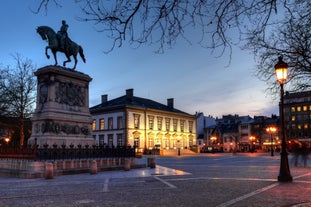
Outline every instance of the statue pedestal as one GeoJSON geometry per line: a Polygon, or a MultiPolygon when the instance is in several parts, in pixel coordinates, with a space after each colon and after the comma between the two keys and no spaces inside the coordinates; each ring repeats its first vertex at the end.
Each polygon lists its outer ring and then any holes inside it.
{"type": "Polygon", "coordinates": [[[55,144],[59,146],[64,145],[68,146],[71,145],[82,145],[82,146],[95,144],[95,141],[91,135],[91,115],[89,111],[89,96],[88,89],[89,83],[92,79],[86,74],[58,66],[47,66],[37,70],[34,74],[36,75],[38,80],[37,91],[37,103],[35,112],[32,118],[32,134],[27,144],[33,145],[36,139],[40,149],[46,144],[50,146],[55,144]]]}

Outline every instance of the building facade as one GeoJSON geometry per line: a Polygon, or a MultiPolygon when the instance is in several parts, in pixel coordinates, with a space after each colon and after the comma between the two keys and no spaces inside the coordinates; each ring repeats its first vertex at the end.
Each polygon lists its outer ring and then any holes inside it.
{"type": "Polygon", "coordinates": [[[167,105],[162,104],[149,99],[142,98],[134,96],[134,92],[133,89],[126,89],[126,95],[109,101],[107,95],[102,95],[102,103],[90,108],[90,110],[92,117],[92,134],[98,145],[105,145],[109,147],[126,146],[135,146],[138,150],[159,148],[160,149],[166,149],[191,148],[192,146],[197,144],[196,123],[196,116],[184,112],[174,108],[174,100],[171,98],[167,100],[167,105]]]}
{"type": "Polygon", "coordinates": [[[311,91],[307,91],[303,92],[293,93],[286,92],[284,99],[284,116],[286,128],[286,134],[289,141],[293,140],[297,140],[301,142],[306,142],[310,148],[311,146],[311,91]]]}

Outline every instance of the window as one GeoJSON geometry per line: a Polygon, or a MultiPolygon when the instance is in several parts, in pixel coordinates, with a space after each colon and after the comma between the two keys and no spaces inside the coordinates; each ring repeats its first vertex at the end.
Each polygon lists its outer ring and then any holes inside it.
{"type": "Polygon", "coordinates": [[[104,143],[104,135],[99,135],[99,145],[102,145],[100,146],[104,145],[105,141],[104,143]]]}
{"type": "Polygon", "coordinates": [[[303,111],[307,111],[307,106],[303,106],[303,111]]]}
{"type": "Polygon", "coordinates": [[[308,124],[304,124],[304,129],[308,129],[308,124]]]}
{"type": "Polygon", "coordinates": [[[122,129],[123,127],[123,118],[124,117],[121,116],[117,117],[117,127],[118,129],[122,129]]]}
{"type": "Polygon", "coordinates": [[[92,122],[92,130],[95,131],[96,129],[96,120],[95,118],[92,122]]]}
{"type": "Polygon", "coordinates": [[[184,122],[186,121],[182,120],[180,122],[180,131],[183,132],[184,132],[184,122]]]}
{"type": "Polygon", "coordinates": [[[122,134],[117,134],[117,146],[119,146],[120,147],[125,145],[125,140],[123,138],[122,134]]]}
{"type": "Polygon", "coordinates": [[[162,130],[162,119],[164,118],[160,117],[157,117],[158,130],[162,130]]]}
{"type": "Polygon", "coordinates": [[[113,119],[114,118],[110,117],[108,119],[108,129],[111,130],[113,129],[113,119]]]}
{"type": "Polygon", "coordinates": [[[113,146],[113,134],[108,134],[108,147],[112,148],[113,146]]]}
{"type": "Polygon", "coordinates": [[[103,118],[98,121],[100,122],[99,125],[100,123],[99,128],[100,130],[104,130],[105,129],[104,124],[105,123],[103,118]]]}
{"type": "Polygon", "coordinates": [[[301,110],[301,106],[298,106],[297,108],[297,112],[300,112],[301,110]]]}
{"type": "Polygon", "coordinates": [[[292,124],[291,127],[292,129],[296,129],[296,125],[294,124],[292,124]]]}
{"type": "Polygon", "coordinates": [[[154,116],[148,116],[149,122],[149,129],[153,129],[154,123],[154,116]]]}
{"type": "Polygon", "coordinates": [[[241,124],[241,129],[248,129],[248,125],[246,124],[241,124]]]}
{"type": "Polygon", "coordinates": [[[166,123],[166,130],[169,131],[170,129],[170,118],[167,118],[165,119],[166,123]]]}
{"type": "Polygon", "coordinates": [[[293,112],[297,111],[295,109],[295,107],[291,107],[291,111],[293,112]]]}
{"type": "Polygon", "coordinates": [[[189,121],[189,132],[192,133],[193,129],[193,121],[189,121]]]}
{"type": "Polygon", "coordinates": [[[291,121],[295,121],[296,119],[296,117],[295,116],[291,116],[291,121]]]}
{"type": "Polygon", "coordinates": [[[138,129],[140,124],[140,115],[138,114],[134,114],[134,128],[138,129]]]}
{"type": "Polygon", "coordinates": [[[178,121],[177,119],[173,119],[173,129],[176,133],[177,129],[177,125],[178,121]]]}
{"type": "Polygon", "coordinates": [[[139,147],[140,145],[139,138],[135,138],[134,141],[134,147],[139,147]]]}

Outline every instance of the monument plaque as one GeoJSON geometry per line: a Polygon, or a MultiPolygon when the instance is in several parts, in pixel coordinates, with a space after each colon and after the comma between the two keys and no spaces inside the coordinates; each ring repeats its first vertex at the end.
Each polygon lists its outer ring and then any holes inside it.
{"type": "Polygon", "coordinates": [[[47,66],[37,70],[35,74],[38,80],[37,87],[37,96],[36,109],[32,119],[32,135],[27,144],[33,145],[36,138],[38,146],[41,147],[46,144],[50,146],[55,144],[68,146],[71,145],[82,145],[82,146],[95,144],[95,142],[91,135],[91,115],[89,111],[89,96],[88,89],[89,83],[92,79],[86,74],[59,66],[47,66]]]}

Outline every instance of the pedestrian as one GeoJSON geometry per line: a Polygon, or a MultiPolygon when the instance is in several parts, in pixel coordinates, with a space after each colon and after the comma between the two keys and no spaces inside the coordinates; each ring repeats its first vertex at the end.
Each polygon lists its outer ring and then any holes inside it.
{"type": "Polygon", "coordinates": [[[307,165],[307,162],[308,158],[309,150],[306,144],[307,143],[303,143],[301,147],[301,151],[300,149],[301,153],[302,159],[304,167],[308,166],[307,165]]]}

